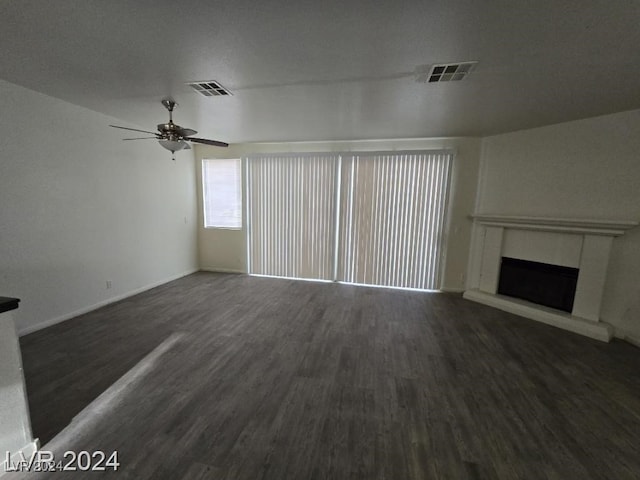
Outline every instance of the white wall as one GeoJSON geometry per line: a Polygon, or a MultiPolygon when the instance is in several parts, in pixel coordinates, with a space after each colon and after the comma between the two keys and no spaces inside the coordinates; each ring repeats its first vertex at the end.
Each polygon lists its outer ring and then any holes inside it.
{"type": "Polygon", "coordinates": [[[35,446],[31,428],[30,419],[18,339],[13,319],[14,311],[0,313],[0,450],[2,456],[0,460],[0,477],[4,471],[2,466],[6,459],[6,451],[11,457],[21,451],[28,457],[28,451],[33,450],[35,446]]]}
{"type": "MultiPolygon", "coordinates": [[[[640,220],[640,110],[632,111],[484,138],[476,213],[605,219],[640,220]]],[[[640,268],[640,227],[614,240],[603,304],[602,319],[616,327],[616,336],[640,338],[640,284],[637,279],[640,268]]]]}
{"type": "Polygon", "coordinates": [[[69,318],[80,312],[195,270],[197,263],[195,168],[191,152],[180,152],[173,163],[168,152],[152,141],[122,142],[127,132],[109,128],[109,124],[123,122],[0,80],[0,97],[2,112],[0,119],[0,276],[0,295],[19,297],[22,301],[15,315],[18,328],[23,333],[58,320],[69,318]],[[105,288],[107,280],[112,281],[112,289],[105,288]]]}
{"type": "Polygon", "coordinates": [[[234,145],[226,149],[197,145],[196,150],[196,158],[198,181],[198,225],[199,255],[201,269],[246,272],[246,240],[244,230],[237,231],[210,229],[203,228],[201,174],[201,159],[206,158],[238,158],[253,153],[310,152],[386,151],[399,150],[421,150],[451,148],[457,151],[452,171],[452,189],[450,199],[450,214],[446,247],[446,259],[443,280],[443,289],[462,292],[464,285],[472,224],[467,216],[472,213],[475,200],[481,141],[475,138],[444,138],[435,139],[378,140],[343,142],[307,142],[248,144],[234,145]]]}

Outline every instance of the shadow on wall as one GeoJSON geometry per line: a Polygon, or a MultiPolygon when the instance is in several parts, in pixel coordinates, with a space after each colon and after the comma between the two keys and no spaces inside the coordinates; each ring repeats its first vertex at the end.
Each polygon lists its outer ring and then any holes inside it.
{"type": "Polygon", "coordinates": [[[602,319],[616,327],[616,335],[623,338],[629,336],[640,342],[640,288],[638,282],[638,272],[640,272],[640,226],[628,232],[623,236],[616,238],[613,244],[604,295],[602,319]]]}
{"type": "Polygon", "coordinates": [[[634,292],[635,301],[625,310],[621,318],[619,328],[626,338],[631,337],[635,344],[640,342],[640,289],[636,288],[634,292]]]}

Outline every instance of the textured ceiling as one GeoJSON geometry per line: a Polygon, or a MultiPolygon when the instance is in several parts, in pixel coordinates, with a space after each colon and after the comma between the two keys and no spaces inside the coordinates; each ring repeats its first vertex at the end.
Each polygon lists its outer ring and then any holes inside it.
{"type": "Polygon", "coordinates": [[[508,0],[284,1],[184,1],[60,0],[52,1],[4,0],[0,3],[0,78],[118,118],[130,124],[152,129],[167,116],[158,100],[170,94],[181,104],[175,114],[177,123],[200,130],[199,135],[230,142],[328,140],[454,136],[482,136],[636,108],[640,108],[640,27],[640,2],[633,0],[584,1],[508,0]],[[477,67],[464,81],[434,84],[417,83],[412,72],[418,65],[478,60],[477,67]],[[234,93],[231,97],[203,98],[183,84],[187,81],[215,79],[234,93]]]}

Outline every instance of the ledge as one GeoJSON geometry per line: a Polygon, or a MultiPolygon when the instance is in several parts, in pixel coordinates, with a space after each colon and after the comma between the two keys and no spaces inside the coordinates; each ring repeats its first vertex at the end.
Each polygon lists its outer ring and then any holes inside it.
{"type": "Polygon", "coordinates": [[[476,290],[466,290],[463,296],[466,299],[474,301],[511,313],[533,320],[553,326],[594,339],[606,342],[609,342],[613,335],[613,330],[611,326],[602,322],[595,322],[577,317],[570,314],[553,309],[537,305],[521,300],[500,295],[494,295],[476,290]]]}
{"type": "Polygon", "coordinates": [[[612,236],[618,236],[623,235],[626,231],[639,225],[638,221],[622,220],[575,219],[569,218],[561,218],[518,216],[492,215],[487,214],[474,214],[470,217],[477,222],[484,225],[531,230],[545,231],[612,236]]]}
{"type": "Polygon", "coordinates": [[[13,310],[18,308],[18,304],[20,300],[16,298],[6,297],[1,297],[0,295],[0,313],[3,313],[7,311],[13,310]]]}

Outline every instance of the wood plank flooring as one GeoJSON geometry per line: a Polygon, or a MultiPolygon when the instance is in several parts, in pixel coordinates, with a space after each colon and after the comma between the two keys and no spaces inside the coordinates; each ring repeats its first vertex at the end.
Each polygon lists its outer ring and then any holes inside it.
{"type": "Polygon", "coordinates": [[[34,432],[61,456],[65,450],[119,451],[119,472],[68,472],[55,474],[55,478],[185,479],[283,480],[360,479],[640,479],[640,350],[623,342],[601,343],[467,301],[458,295],[402,291],[200,272],[21,339],[34,432]]]}

